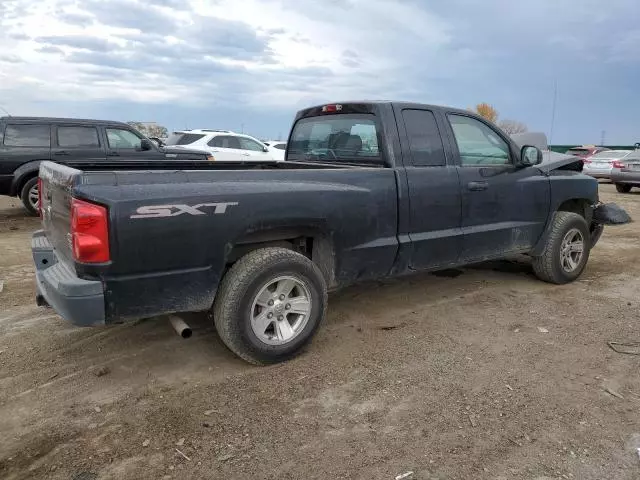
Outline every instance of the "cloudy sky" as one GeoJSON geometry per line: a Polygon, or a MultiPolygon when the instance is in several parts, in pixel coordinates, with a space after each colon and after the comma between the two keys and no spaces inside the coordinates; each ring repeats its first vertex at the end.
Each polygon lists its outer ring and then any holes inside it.
{"type": "Polygon", "coordinates": [[[555,81],[558,93],[553,143],[599,143],[604,129],[607,143],[640,142],[640,28],[636,0],[431,0],[17,0],[0,0],[0,106],[15,115],[72,116],[158,122],[170,128],[225,128],[246,131],[263,138],[286,135],[296,109],[334,100],[371,98],[408,100],[468,107],[484,101],[496,106],[502,118],[522,120],[534,131],[550,132],[555,81]]]}

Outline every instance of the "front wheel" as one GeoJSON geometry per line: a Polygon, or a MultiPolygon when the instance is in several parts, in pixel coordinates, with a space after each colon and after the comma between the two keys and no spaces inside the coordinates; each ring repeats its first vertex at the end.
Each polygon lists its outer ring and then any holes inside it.
{"type": "Polygon", "coordinates": [[[630,185],[621,184],[617,184],[615,185],[617,192],[622,193],[629,193],[631,190],[632,186],[630,185]]]}
{"type": "Polygon", "coordinates": [[[276,363],[294,357],[312,338],[324,317],[327,304],[327,287],[321,272],[311,260],[296,252],[283,248],[264,248],[250,252],[235,263],[223,278],[214,302],[213,313],[216,328],[222,340],[229,349],[248,362],[256,364],[276,363]]]}
{"type": "Polygon", "coordinates": [[[38,179],[39,178],[35,177],[28,180],[24,185],[20,193],[20,197],[22,202],[24,206],[27,210],[33,217],[38,215],[39,202],[38,185],[38,179]]]}
{"type": "Polygon", "coordinates": [[[547,238],[544,251],[541,255],[533,258],[533,269],[538,278],[544,281],[557,284],[566,284],[578,278],[584,269],[589,257],[591,246],[591,235],[584,217],[575,213],[560,211],[555,213],[552,226],[547,238]]]}

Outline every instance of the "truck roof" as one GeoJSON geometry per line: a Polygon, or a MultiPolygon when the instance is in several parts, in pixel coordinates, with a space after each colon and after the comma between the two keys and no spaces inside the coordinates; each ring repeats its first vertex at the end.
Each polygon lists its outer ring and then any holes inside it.
{"type": "Polygon", "coordinates": [[[454,111],[462,113],[469,113],[468,110],[452,107],[441,105],[428,104],[417,102],[383,100],[353,100],[349,101],[342,101],[328,102],[305,108],[299,111],[302,112],[306,112],[321,108],[327,105],[396,105],[402,108],[408,108],[427,109],[432,110],[445,109],[449,111],[454,111]]]}
{"type": "Polygon", "coordinates": [[[51,123],[70,123],[83,124],[83,123],[95,125],[97,124],[102,125],[117,125],[128,126],[126,123],[118,121],[74,118],[54,117],[40,117],[18,116],[4,116],[0,117],[0,121],[4,122],[9,121],[14,122],[51,123]]]}

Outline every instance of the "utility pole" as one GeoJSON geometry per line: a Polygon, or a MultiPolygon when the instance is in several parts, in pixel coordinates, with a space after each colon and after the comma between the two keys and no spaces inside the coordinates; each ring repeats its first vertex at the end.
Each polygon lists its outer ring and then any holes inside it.
{"type": "Polygon", "coordinates": [[[552,107],[552,111],[551,124],[549,136],[548,143],[550,146],[552,144],[552,140],[555,120],[556,111],[557,97],[557,78],[554,82],[554,90],[552,107]]]}
{"type": "Polygon", "coordinates": [[[605,145],[606,131],[607,130],[602,130],[601,135],[601,141],[600,145],[603,146],[605,145]]]}
{"type": "Polygon", "coordinates": [[[244,123],[241,123],[241,132],[243,135],[244,131],[244,123]]]}

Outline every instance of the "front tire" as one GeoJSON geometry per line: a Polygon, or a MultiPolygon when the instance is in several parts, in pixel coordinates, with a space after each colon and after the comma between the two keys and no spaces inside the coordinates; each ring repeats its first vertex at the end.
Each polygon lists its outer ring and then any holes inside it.
{"type": "Polygon", "coordinates": [[[591,247],[591,236],[585,219],[580,215],[570,212],[560,211],[555,213],[552,225],[542,255],[533,258],[533,269],[538,278],[549,283],[560,284],[565,284],[575,280],[580,276],[587,263],[591,247]]]}
{"type": "Polygon", "coordinates": [[[23,186],[20,193],[20,197],[23,204],[25,208],[26,208],[30,215],[34,216],[38,216],[38,205],[39,201],[38,192],[38,179],[39,178],[35,177],[28,180],[23,186]]]}
{"type": "Polygon", "coordinates": [[[632,186],[630,185],[621,184],[617,184],[615,185],[617,192],[622,193],[629,193],[631,190],[632,186]]]}
{"type": "Polygon", "coordinates": [[[250,252],[235,263],[222,279],[213,307],[214,323],[221,339],[230,350],[248,362],[256,364],[270,364],[279,362],[295,357],[312,338],[324,318],[327,304],[327,287],[321,272],[311,260],[296,252],[283,248],[264,248],[250,252]]]}

